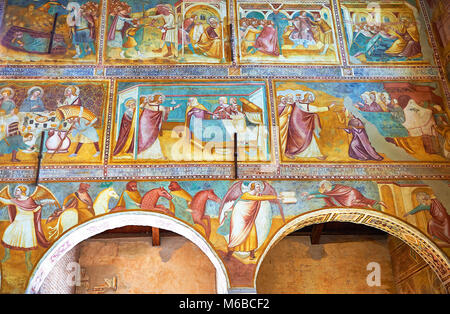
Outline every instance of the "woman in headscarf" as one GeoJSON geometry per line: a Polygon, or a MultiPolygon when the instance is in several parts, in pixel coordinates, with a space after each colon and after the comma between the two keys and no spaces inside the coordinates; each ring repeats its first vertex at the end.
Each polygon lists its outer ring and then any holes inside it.
{"type": "Polygon", "coordinates": [[[43,97],[44,92],[42,88],[38,86],[34,86],[29,89],[27,94],[28,94],[27,98],[23,101],[20,107],[20,111],[23,112],[41,112],[46,111],[46,109],[42,100],[42,95],[43,97]]]}

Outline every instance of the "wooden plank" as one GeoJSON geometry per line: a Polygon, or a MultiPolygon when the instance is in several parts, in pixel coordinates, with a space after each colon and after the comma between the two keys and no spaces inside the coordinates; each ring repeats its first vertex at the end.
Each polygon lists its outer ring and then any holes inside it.
{"type": "Polygon", "coordinates": [[[160,246],[160,239],[159,228],[152,227],[152,242],[153,246],[160,246]]]}
{"type": "Polygon", "coordinates": [[[313,224],[312,231],[310,236],[311,242],[311,244],[319,244],[320,240],[320,236],[324,227],[324,224],[315,224],[314,226],[313,224]]]}

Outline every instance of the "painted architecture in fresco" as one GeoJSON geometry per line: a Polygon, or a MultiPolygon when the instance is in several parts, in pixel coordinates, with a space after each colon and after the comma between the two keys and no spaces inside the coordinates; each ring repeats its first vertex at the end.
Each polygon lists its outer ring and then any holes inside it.
{"type": "Polygon", "coordinates": [[[345,36],[350,62],[354,64],[367,64],[381,62],[401,63],[414,62],[431,62],[423,55],[428,49],[429,45],[427,39],[420,33],[424,26],[423,21],[419,14],[415,1],[398,1],[368,2],[362,1],[342,0],[341,12],[344,24],[345,36]]]}
{"type": "Polygon", "coordinates": [[[194,0],[148,1],[126,0],[122,1],[110,0],[108,4],[107,31],[105,38],[105,61],[112,64],[124,64],[136,59],[140,62],[157,64],[180,63],[228,63],[230,59],[229,30],[227,0],[208,0],[202,1],[194,0]]]}
{"type": "Polygon", "coordinates": [[[2,275],[7,278],[1,288],[8,287],[8,281],[13,279],[7,271],[23,267],[29,271],[45,250],[69,229],[99,216],[128,211],[155,211],[183,221],[201,233],[213,246],[229,270],[240,269],[241,277],[234,280],[233,285],[252,281],[257,263],[274,234],[286,223],[307,212],[318,209],[331,208],[353,209],[358,208],[378,211],[402,217],[431,237],[438,243],[445,246],[450,244],[450,218],[443,204],[428,185],[420,182],[340,181],[325,180],[308,182],[248,180],[232,181],[178,181],[141,182],[137,181],[119,182],[95,182],[89,183],[67,182],[41,184],[36,187],[26,184],[2,184],[0,194],[0,202],[4,206],[1,215],[0,228],[2,232],[2,275]]]}
{"type": "Polygon", "coordinates": [[[236,2],[237,10],[237,23],[238,55],[241,63],[304,63],[311,62],[329,64],[337,63],[339,61],[332,9],[328,1],[307,3],[291,2],[278,3],[274,2],[240,1],[236,2]]]}
{"type": "Polygon", "coordinates": [[[4,164],[15,164],[22,163],[35,164],[40,150],[44,155],[44,163],[62,164],[79,163],[99,163],[102,159],[104,117],[106,108],[106,97],[108,86],[108,82],[96,81],[16,81],[11,80],[0,82],[1,107],[0,126],[1,139],[0,144],[0,158],[4,164]]]}
{"type": "Polygon", "coordinates": [[[444,0],[382,0],[378,1],[346,0],[272,1],[222,0],[82,0],[76,1],[6,0],[0,31],[0,293],[38,292],[27,287],[59,259],[73,243],[63,242],[98,223],[109,227],[110,220],[149,213],[194,233],[221,263],[229,280],[229,288],[254,288],[259,265],[278,240],[303,226],[334,221],[344,221],[372,226],[397,237],[422,256],[450,292],[450,215],[450,146],[449,89],[446,75],[448,34],[443,21],[449,9],[444,0]]]}
{"type": "Polygon", "coordinates": [[[178,83],[153,81],[119,81],[117,87],[114,132],[110,157],[113,162],[143,161],[150,160],[158,162],[189,161],[232,161],[234,157],[234,137],[237,133],[237,148],[239,161],[270,161],[269,126],[266,83],[261,81],[187,81],[178,83]]]}
{"type": "Polygon", "coordinates": [[[88,63],[95,64],[97,60],[98,45],[97,41],[98,37],[101,11],[101,2],[97,0],[88,1],[84,0],[78,1],[46,1],[42,0],[32,1],[10,0],[6,5],[2,27],[0,31],[0,59],[3,63],[24,62],[44,63],[48,62],[65,63],[88,63]]]}
{"type": "Polygon", "coordinates": [[[276,90],[281,153],[285,161],[348,161],[371,162],[410,161],[446,161],[450,157],[447,132],[449,120],[438,82],[407,82],[403,81],[377,82],[289,82],[275,82],[276,90]]]}

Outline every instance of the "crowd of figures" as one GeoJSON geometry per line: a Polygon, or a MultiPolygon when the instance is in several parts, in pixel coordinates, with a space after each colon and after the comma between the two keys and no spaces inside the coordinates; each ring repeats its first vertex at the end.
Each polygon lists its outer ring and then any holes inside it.
{"type": "MultiPolygon", "coordinates": [[[[26,264],[29,270],[32,268],[30,257],[31,252],[39,247],[47,248],[67,230],[98,216],[117,212],[143,210],[156,212],[180,219],[192,226],[197,225],[205,238],[209,240],[213,231],[219,236],[223,236],[227,244],[224,258],[230,258],[235,252],[237,257],[255,259],[255,253],[263,244],[270,234],[273,217],[278,216],[286,223],[286,204],[307,204],[311,201],[322,203],[322,208],[347,207],[373,209],[387,209],[387,205],[382,201],[364,195],[357,187],[325,180],[305,187],[301,191],[287,196],[280,189],[287,188],[274,182],[260,181],[239,181],[227,184],[227,188],[223,190],[197,187],[193,192],[189,182],[160,182],[158,187],[144,187],[148,184],[135,181],[128,182],[119,197],[111,182],[93,183],[80,183],[77,189],[62,196],[59,200],[47,186],[37,185],[32,192],[32,186],[17,184],[11,192],[9,185],[4,186],[0,192],[0,205],[8,211],[9,223],[3,233],[1,244],[6,248],[2,264],[10,258],[10,250],[26,251],[26,264]],[[217,229],[212,228],[211,218],[217,219],[218,223],[217,229]]],[[[449,216],[441,202],[432,195],[422,192],[416,195],[418,206],[405,213],[405,217],[423,211],[429,211],[432,217],[428,224],[428,233],[439,240],[450,243],[449,216]]],[[[289,218],[301,214],[297,211],[289,210],[289,218]]]]}
{"type": "Polygon", "coordinates": [[[241,50],[242,56],[254,54],[258,51],[264,54],[274,56],[283,56],[284,49],[290,50],[295,49],[307,49],[312,47],[315,49],[321,49],[319,54],[323,55],[327,53],[328,49],[334,49],[333,46],[334,41],[332,27],[323,17],[321,11],[300,11],[291,18],[288,17],[278,9],[269,14],[267,19],[263,19],[254,17],[246,17],[240,18],[239,23],[241,50]]]}
{"type": "Polygon", "coordinates": [[[110,20],[107,41],[107,48],[112,49],[119,49],[121,58],[131,58],[135,56],[138,58],[159,57],[167,58],[172,57],[181,57],[188,54],[195,56],[201,56],[210,58],[221,59],[225,58],[224,47],[224,28],[223,23],[218,16],[212,16],[202,19],[195,12],[183,18],[174,13],[174,7],[168,4],[159,4],[148,10],[147,16],[144,10],[138,18],[129,3],[121,1],[112,1],[110,7],[110,20]],[[154,38],[144,36],[145,31],[158,34],[159,38],[154,38]],[[153,47],[152,51],[148,50],[146,46],[153,47]]]}
{"type": "Polygon", "coordinates": [[[93,157],[99,156],[100,151],[98,130],[94,126],[98,119],[92,111],[87,108],[80,97],[80,90],[77,85],[65,87],[62,93],[62,99],[56,99],[56,106],[43,103],[44,89],[39,86],[34,86],[28,89],[26,98],[19,105],[14,101],[15,91],[12,87],[5,87],[0,90],[0,156],[11,153],[11,162],[20,162],[16,155],[20,150],[29,154],[40,150],[40,137],[45,135],[45,140],[43,150],[49,153],[67,153],[72,143],[76,143],[76,149],[67,157],[76,157],[78,153],[84,144],[93,144],[95,151],[93,157]]]}
{"type": "Polygon", "coordinates": [[[385,157],[377,152],[371,143],[370,137],[366,130],[366,123],[373,124],[384,141],[384,145],[393,144],[412,155],[418,153],[417,149],[410,143],[410,139],[419,139],[425,153],[442,155],[445,159],[449,157],[449,124],[445,114],[440,104],[431,102],[419,102],[407,94],[400,95],[393,98],[388,92],[375,90],[363,92],[360,96],[361,101],[354,103],[341,105],[317,103],[314,93],[310,91],[297,90],[293,93],[278,96],[277,104],[280,130],[281,145],[284,156],[290,159],[303,158],[316,158],[323,161],[328,157],[322,153],[317,141],[323,131],[320,116],[322,112],[333,111],[336,115],[337,121],[341,124],[344,131],[351,136],[348,145],[348,156],[359,161],[382,161],[385,157]]]}
{"type": "Polygon", "coordinates": [[[366,61],[375,62],[407,60],[421,59],[422,56],[419,32],[417,28],[416,22],[413,17],[402,16],[398,22],[378,23],[370,23],[366,22],[353,24],[353,33],[351,34],[349,52],[350,56],[356,58],[361,56],[365,57],[366,61]]]}

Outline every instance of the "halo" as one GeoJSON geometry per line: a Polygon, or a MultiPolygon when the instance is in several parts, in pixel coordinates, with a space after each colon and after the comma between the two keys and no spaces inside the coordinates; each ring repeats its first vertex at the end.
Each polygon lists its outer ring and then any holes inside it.
{"type": "Polygon", "coordinates": [[[18,188],[22,186],[25,187],[26,190],[25,193],[26,196],[29,196],[29,192],[30,190],[28,186],[26,185],[20,184],[16,186],[14,190],[14,192],[16,192],[18,188]]]}
{"type": "Polygon", "coordinates": [[[40,92],[41,97],[44,94],[44,90],[39,86],[34,86],[32,87],[29,89],[28,88],[27,95],[30,96],[32,94],[34,90],[38,89],[40,92]]]}
{"type": "Polygon", "coordinates": [[[13,98],[15,94],[14,90],[12,88],[8,87],[5,87],[0,90],[0,94],[1,94],[4,92],[2,91],[9,90],[11,94],[10,97],[11,98],[13,98]]]}
{"type": "Polygon", "coordinates": [[[64,90],[66,91],[68,89],[73,87],[74,89],[75,87],[76,92],[74,94],[75,96],[79,96],[80,91],[78,86],[73,85],[68,87],[64,90]]]}

